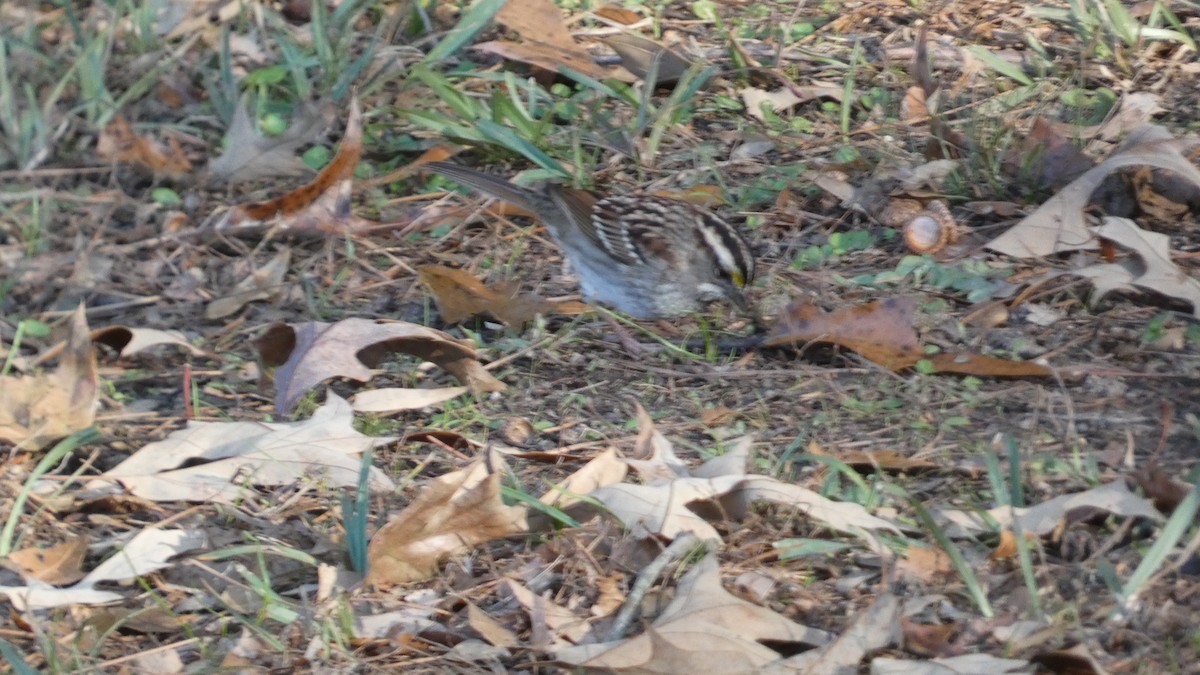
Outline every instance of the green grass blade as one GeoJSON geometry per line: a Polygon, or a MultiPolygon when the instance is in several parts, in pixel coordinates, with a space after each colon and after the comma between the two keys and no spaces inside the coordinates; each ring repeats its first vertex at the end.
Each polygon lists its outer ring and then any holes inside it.
{"type": "Polygon", "coordinates": [[[1032,87],[1035,82],[1018,66],[1002,59],[989,50],[979,45],[968,46],[970,53],[981,61],[985,66],[993,71],[1028,87],[1032,87]]]}
{"type": "Polygon", "coordinates": [[[472,122],[479,119],[490,116],[486,108],[479,102],[463,94],[442,74],[418,65],[411,72],[411,76],[430,88],[441,101],[450,107],[463,122],[472,122]]]}
{"type": "Polygon", "coordinates": [[[369,508],[369,477],[372,464],[373,451],[369,449],[363,453],[358,483],[353,499],[348,495],[342,496],[343,524],[346,535],[346,542],[351,565],[356,572],[365,573],[367,569],[367,551],[370,538],[367,531],[369,508]]]}
{"type": "Polygon", "coordinates": [[[527,158],[539,166],[556,175],[567,179],[571,175],[557,162],[541,150],[509,128],[488,120],[478,120],[477,127],[480,133],[488,140],[502,146],[527,158]]]}
{"type": "Polygon", "coordinates": [[[937,525],[932,516],[920,501],[909,496],[908,500],[918,519],[924,527],[934,538],[937,543],[949,557],[953,566],[966,586],[969,595],[983,616],[989,618],[994,617],[994,612],[980,583],[973,570],[945,531],[937,525]]]}
{"type": "Polygon", "coordinates": [[[17,522],[24,513],[24,507],[37,481],[77,448],[99,439],[101,434],[96,427],[92,426],[77,432],[57,443],[38,463],[28,477],[14,501],[7,520],[0,535],[0,559],[12,553],[17,522]]]}
{"type": "Polygon", "coordinates": [[[12,668],[13,675],[37,675],[38,671],[28,664],[20,653],[6,640],[0,639],[0,653],[12,668]]]}
{"type": "Polygon", "coordinates": [[[433,65],[455,53],[464,46],[473,40],[476,35],[483,30],[501,8],[506,4],[507,0],[480,0],[465,11],[459,22],[425,57],[421,62],[422,65],[433,65]]]}
{"type": "Polygon", "coordinates": [[[527,505],[531,511],[539,512],[565,527],[579,528],[581,524],[561,510],[555,507],[546,504],[526,492],[507,486],[501,486],[501,496],[510,501],[527,505]]]}
{"type": "Polygon", "coordinates": [[[1175,510],[1137,568],[1126,583],[1120,595],[1122,605],[1128,607],[1155,573],[1160,569],[1168,556],[1195,522],[1196,515],[1200,508],[1200,483],[1194,485],[1188,494],[1175,510]]]}

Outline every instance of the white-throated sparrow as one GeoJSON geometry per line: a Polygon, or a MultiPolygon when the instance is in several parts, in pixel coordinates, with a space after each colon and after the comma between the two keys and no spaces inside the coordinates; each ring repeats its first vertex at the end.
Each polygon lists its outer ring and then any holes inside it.
{"type": "Polygon", "coordinates": [[[534,213],[545,225],[579,277],[584,296],[642,319],[679,316],[697,310],[703,303],[727,299],[758,322],[742,294],[742,288],[754,278],[755,263],[748,241],[738,229],[703,208],[682,201],[642,194],[599,196],[587,191],[546,184],[537,189],[518,186],[506,180],[446,162],[430,162],[425,168],[482,192],[534,213]]]}

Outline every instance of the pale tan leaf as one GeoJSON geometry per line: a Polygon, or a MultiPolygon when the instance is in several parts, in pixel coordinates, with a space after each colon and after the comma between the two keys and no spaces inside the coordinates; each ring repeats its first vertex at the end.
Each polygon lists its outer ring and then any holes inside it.
{"type": "Polygon", "coordinates": [[[871,660],[871,675],[984,675],[1025,674],[1036,671],[1037,666],[1026,660],[1004,658],[986,654],[966,654],[958,656],[926,660],[905,660],[888,657],[877,657],[871,660]]]}
{"type": "Polygon", "coordinates": [[[988,510],[986,519],[977,513],[952,509],[933,509],[934,516],[943,524],[949,536],[958,537],[970,536],[975,532],[993,531],[993,522],[1004,530],[1011,527],[1014,516],[1020,520],[1020,529],[1027,534],[1044,535],[1053,531],[1072,510],[1084,508],[1101,510],[1123,517],[1140,517],[1160,523],[1164,518],[1149,499],[1136,495],[1130,491],[1124,480],[1117,480],[1082,492],[1061,495],[1031,507],[998,507],[988,510]]]}
{"type": "Polygon", "coordinates": [[[125,358],[159,346],[179,346],[198,356],[205,355],[204,350],[194,346],[183,332],[172,330],[163,330],[147,328],[132,328],[124,326],[110,326],[92,331],[92,341],[106,345],[117,351],[119,358],[125,358]]]}
{"type": "Polygon", "coordinates": [[[522,584],[510,578],[505,580],[509,590],[517,601],[531,617],[531,621],[538,616],[544,622],[545,628],[549,630],[553,648],[565,647],[568,643],[578,643],[591,631],[590,617],[578,616],[568,609],[554,603],[552,599],[538,595],[522,584]]]}
{"type": "Polygon", "coordinates": [[[710,553],[688,572],[680,582],[672,601],[646,632],[627,640],[594,644],[584,644],[555,650],[556,659],[572,665],[598,669],[635,669],[639,672],[656,673],[734,673],[757,672],[766,665],[781,659],[781,654],[761,643],[792,644],[795,648],[825,645],[833,638],[829,633],[798,624],[771,610],[740,599],[724,589],[716,556],[710,553]]]}
{"type": "Polygon", "coordinates": [[[615,448],[608,448],[568,477],[559,485],[553,487],[540,497],[541,502],[563,510],[579,502],[578,498],[571,495],[586,495],[602,487],[619,483],[627,475],[628,465],[618,458],[615,448]]]}
{"type": "Polygon", "coordinates": [[[53,585],[63,585],[75,583],[85,576],[82,566],[88,547],[88,540],[82,536],[68,541],[45,548],[28,548],[13,552],[5,560],[12,564],[23,577],[35,579],[53,585]]]}
{"type": "Polygon", "coordinates": [[[809,651],[787,660],[781,666],[791,665],[802,666],[804,675],[837,675],[848,672],[857,672],[865,656],[899,644],[901,637],[899,626],[901,615],[901,606],[897,597],[891,593],[885,592],[857,616],[851,625],[831,642],[818,649],[809,651]]]}
{"type": "Polygon", "coordinates": [[[468,625],[490,644],[496,646],[510,648],[517,648],[521,644],[515,633],[497,620],[486,613],[473,603],[468,603],[467,610],[468,625]]]}
{"type": "MultiPolygon", "coordinates": [[[[328,487],[354,487],[358,485],[361,461],[358,456],[368,449],[394,441],[395,437],[367,437],[353,428],[353,414],[348,402],[330,393],[327,402],[307,420],[291,423],[235,422],[190,422],[187,428],[173,433],[164,440],[146,446],[100,477],[119,481],[132,494],[155,501],[187,501],[231,503],[241,497],[249,485],[273,487],[305,480],[317,481],[328,487]]],[[[368,486],[376,495],[394,490],[394,483],[379,468],[371,467],[368,486]]]]}
{"type": "Polygon", "coordinates": [[[354,619],[353,634],[355,638],[386,639],[405,634],[417,634],[427,629],[446,630],[432,618],[439,613],[439,606],[444,600],[443,594],[430,588],[423,588],[405,594],[401,597],[403,609],[379,614],[356,615],[354,619]]]}
{"type": "Polygon", "coordinates": [[[488,461],[478,460],[467,469],[439,477],[423,490],[412,503],[376,533],[368,547],[369,572],[367,578],[369,584],[380,587],[426,579],[435,574],[440,563],[449,557],[469,550],[474,546],[496,538],[527,531],[526,510],[519,506],[506,506],[500,496],[500,473],[488,468],[502,461],[497,454],[488,461]]]}
{"type": "Polygon", "coordinates": [[[1101,237],[1133,251],[1141,261],[1140,265],[1132,261],[1124,261],[1117,263],[1102,263],[1078,270],[1074,273],[1094,280],[1096,299],[1113,290],[1129,290],[1138,288],[1185,301],[1191,305],[1195,317],[1200,318],[1200,283],[1175,264],[1170,255],[1170,239],[1167,235],[1143,230],[1129,219],[1109,217],[1093,231],[1101,237]]]}
{"type": "MultiPolygon", "coordinates": [[[[643,420],[639,444],[653,446],[653,454],[650,460],[624,460],[644,477],[644,484],[619,483],[601,487],[587,495],[605,506],[606,512],[619,520],[639,538],[657,536],[672,539],[688,532],[702,540],[721,541],[717,530],[700,512],[700,507],[718,505],[719,512],[736,520],[745,516],[754,502],[765,501],[795,507],[806,516],[829,527],[863,537],[874,546],[870,531],[881,529],[900,532],[893,523],[869,514],[863,506],[850,502],[834,502],[810,490],[766,476],[746,473],[751,444],[749,437],[734,443],[725,455],[717,456],[691,472],[675,455],[671,445],[654,427],[647,415],[643,420]]],[[[595,508],[591,504],[579,504],[571,513],[588,514],[595,508]]]]}
{"type": "Polygon", "coordinates": [[[230,293],[209,303],[204,315],[210,320],[222,318],[235,313],[248,303],[258,300],[270,299],[280,294],[282,284],[290,263],[291,251],[285,247],[265,265],[238,283],[230,293]]]}
{"type": "Polygon", "coordinates": [[[352,400],[353,409],[357,412],[367,412],[381,414],[388,414],[401,411],[415,410],[438,405],[453,399],[467,392],[469,388],[460,386],[429,389],[389,388],[363,391],[356,394],[352,400]]]}
{"type": "Polygon", "coordinates": [[[85,309],[81,304],[72,316],[69,335],[55,371],[26,377],[0,376],[0,438],[30,449],[40,449],[55,441],[92,425],[99,398],[99,381],[95,353],[87,323],[85,309]]]}
{"type": "Polygon", "coordinates": [[[124,599],[121,594],[108,591],[95,590],[95,585],[102,582],[126,581],[169,566],[171,557],[204,546],[205,536],[197,531],[152,528],[140,532],[127,542],[124,547],[100,564],[75,585],[63,588],[50,587],[40,582],[24,587],[0,586],[0,594],[5,594],[18,610],[43,609],[74,604],[101,604],[124,599]]]}
{"type": "Polygon", "coordinates": [[[1179,151],[1180,143],[1161,127],[1146,124],[1132,133],[1123,148],[1070,183],[1031,214],[986,245],[994,251],[1017,258],[1041,257],[1073,250],[1090,250],[1098,247],[1096,236],[1086,225],[1084,210],[1093,193],[1110,174],[1121,168],[1131,166],[1153,166],[1173,172],[1180,178],[1200,186],[1200,171],[1179,151]]]}
{"type": "Polygon", "coordinates": [[[267,177],[294,176],[312,173],[311,169],[295,156],[295,151],[304,144],[315,141],[332,117],[333,109],[327,106],[319,107],[311,106],[300,109],[285,133],[274,137],[263,136],[258,133],[248,110],[249,94],[244,94],[236,107],[231,125],[228,131],[228,140],[225,153],[209,162],[208,170],[215,179],[227,182],[245,182],[267,177]]]}

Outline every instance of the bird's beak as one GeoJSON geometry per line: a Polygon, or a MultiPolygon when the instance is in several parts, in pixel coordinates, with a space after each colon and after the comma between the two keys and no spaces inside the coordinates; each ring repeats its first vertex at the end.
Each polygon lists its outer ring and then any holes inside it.
{"type": "Polygon", "coordinates": [[[766,331],[766,324],[758,313],[757,309],[751,305],[742,290],[735,287],[730,290],[729,297],[736,308],[745,316],[751,320],[754,325],[756,333],[766,331]]]}

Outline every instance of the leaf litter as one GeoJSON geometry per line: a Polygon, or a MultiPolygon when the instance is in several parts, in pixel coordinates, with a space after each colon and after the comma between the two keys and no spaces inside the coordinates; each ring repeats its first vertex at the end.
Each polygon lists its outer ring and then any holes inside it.
{"type": "MultiPolygon", "coordinates": [[[[864,330],[824,328],[814,334],[779,325],[787,345],[829,343],[915,364],[937,350],[984,382],[940,385],[905,371],[823,367],[766,353],[742,356],[740,362],[632,359],[595,335],[595,326],[551,316],[528,332],[463,321],[458,345],[420,333],[418,357],[460,364],[469,386],[364,407],[384,413],[354,417],[336,395],[306,422],[275,422],[256,381],[247,335],[273,324],[268,333],[289,346],[261,355],[276,372],[277,410],[313,409],[306,398],[322,382],[343,393],[348,379],[414,380],[438,375],[425,364],[397,371],[378,368],[397,351],[374,316],[427,320],[432,312],[414,271],[424,263],[508,272],[512,240],[530,248],[525,264],[499,290],[519,284],[573,291],[569,277],[551,272],[559,255],[534,236],[500,237],[437,206],[412,211],[435,197],[408,193],[391,201],[351,177],[378,158],[362,151],[355,105],[334,168],[290,193],[265,201],[244,184],[285,172],[305,173],[293,156],[304,143],[321,140],[316,116],[298,109],[292,131],[278,144],[255,133],[246,99],[239,103],[226,166],[213,173],[227,180],[243,206],[215,208],[213,197],[198,210],[239,216],[247,227],[179,232],[189,213],[142,207],[132,217],[120,210],[147,203],[145,180],[192,181],[174,134],[128,134],[112,126],[108,159],[118,198],[93,200],[48,237],[45,258],[4,226],[0,259],[18,271],[0,328],[6,347],[14,341],[9,309],[51,318],[69,298],[88,297],[89,319],[118,316],[121,322],[94,339],[119,351],[123,381],[102,368],[96,376],[66,378],[95,392],[80,400],[109,413],[96,419],[109,438],[51,476],[25,469],[32,456],[17,453],[8,493],[27,492],[38,510],[19,514],[18,535],[38,544],[21,548],[22,580],[1,582],[14,601],[10,625],[66,637],[71,619],[46,625],[31,607],[103,601],[123,604],[89,616],[125,628],[98,643],[108,659],[140,644],[130,633],[139,601],[170,603],[169,617],[191,621],[198,607],[219,616],[262,616],[264,625],[283,628],[284,643],[247,630],[224,643],[190,632],[225,655],[211,665],[293,667],[300,653],[313,668],[343,667],[363,654],[454,669],[546,670],[550,656],[568,668],[576,649],[608,671],[819,672],[864,667],[880,672],[1017,672],[1032,663],[1063,663],[1059,636],[1087,639],[1090,646],[1070,658],[1095,672],[1126,654],[1142,663],[1182,659],[1161,645],[1184,645],[1185,595],[1160,595],[1136,616],[1101,618],[1111,585],[1138,559],[1137,546],[1164,520],[1147,499],[1125,490],[1110,432],[1147,433],[1146,396],[1166,396],[1190,371],[1186,358],[1162,361],[1165,342],[1116,333],[1111,326],[1144,326],[1153,308],[1130,304],[1176,298],[1195,306],[1188,252],[1159,237],[1152,218],[1189,219],[1184,146],[1164,139],[1119,150],[1144,156],[1120,159],[1060,193],[1059,211],[1078,210],[1083,230],[1054,226],[1015,232],[1021,246],[1001,252],[1022,255],[1029,247],[1049,248],[1027,261],[988,259],[1042,281],[1012,296],[997,296],[1005,316],[982,331],[956,323],[963,316],[961,297],[929,292],[919,314],[864,330]],[[355,577],[344,566],[351,497],[360,481],[358,454],[371,447],[377,460],[362,486],[380,520],[386,492],[409,528],[383,541],[424,588],[348,591],[355,577]],[[1019,558],[1015,553],[988,557],[1004,543],[1033,545],[1042,599],[1080,615],[1084,630],[1042,619],[1012,622],[1036,612],[1006,607],[1010,625],[985,624],[961,594],[961,572],[947,563],[950,551],[983,565],[994,602],[1009,597],[1019,558]],[[196,498],[159,530],[145,525],[168,517],[120,493],[81,499],[69,470],[80,469],[95,491],[114,489],[121,457],[134,457],[157,444],[165,462],[134,475],[170,509],[196,498]],[[983,349],[1043,357],[1056,366],[1092,359],[1125,376],[1056,384],[998,380],[1005,373],[983,349]],[[1112,219],[1097,227],[1082,210],[1108,188],[1123,161],[1143,212],[1136,227],[1112,219]],[[705,558],[634,594],[630,586],[670,541],[698,533],[710,543],[705,558]],[[472,485],[459,472],[481,471],[471,450],[491,443],[490,431],[516,414],[536,421],[507,469],[490,452],[480,482],[472,485]],[[1061,276],[1028,267],[1061,268],[1059,252],[1077,255],[1071,269],[1090,270],[1112,308],[1082,307],[1061,276]],[[904,488],[930,503],[953,544],[902,540],[928,538],[888,490],[904,488]],[[661,418],[632,443],[621,426],[627,398],[639,400],[661,418]],[[336,611],[353,634],[355,654],[339,651],[312,627],[336,611]],[[1104,538],[1111,523],[1114,539],[1091,543],[1119,570],[1097,585],[1096,563],[1073,549],[1087,535],[1104,538]],[[114,551],[112,537],[94,538],[82,562],[78,544],[49,544],[80,532],[121,531],[124,551],[114,551]],[[170,423],[199,413],[214,427],[196,445],[170,423]],[[610,641],[617,613],[636,602],[644,627],[610,641]],[[774,543],[801,539],[839,547],[787,558],[774,543]],[[978,439],[1018,437],[1022,445],[1006,458],[978,439]],[[365,220],[351,197],[391,210],[379,222],[365,220]],[[186,557],[202,528],[215,556],[186,557]],[[873,333],[893,333],[901,347],[866,347],[873,333]],[[1095,634],[1170,636],[1170,640],[1095,640],[1095,634]],[[294,452],[290,436],[313,433],[312,453],[294,452]],[[368,238],[400,223],[405,242],[368,238]],[[1087,244],[1074,252],[1046,244],[1077,236],[1087,244]],[[1185,186],[1176,192],[1158,168],[1167,166],[1185,186]],[[143,425],[133,402],[157,405],[143,425]],[[147,261],[117,264],[124,254],[152,252],[147,261]],[[38,584],[34,568],[63,573],[38,584]],[[796,452],[808,439],[831,451],[796,452]],[[993,454],[988,469],[964,457],[993,454]],[[241,279],[224,273],[233,252],[241,279]],[[304,322],[335,307],[330,322],[304,322]],[[734,629],[724,617],[754,616],[734,629]],[[564,397],[585,397],[580,406],[555,403],[564,397]],[[954,653],[973,649],[1026,657],[954,653]],[[432,542],[433,557],[411,555],[432,542]]],[[[814,90],[783,82],[794,99],[766,112],[754,105],[758,129],[783,121],[762,148],[720,165],[721,178],[748,190],[760,175],[795,166],[777,210],[752,228],[764,266],[771,271],[751,292],[784,308],[802,295],[835,317],[840,308],[892,300],[876,287],[844,283],[843,273],[892,266],[894,249],[882,239],[816,266],[788,265],[795,246],[826,244],[834,229],[864,227],[828,198],[803,195],[809,160],[851,168],[833,149],[865,151],[869,157],[900,155],[899,146],[882,144],[884,104],[838,123],[825,117],[810,95],[871,107],[867,94],[841,85],[845,75],[784,41],[771,53],[733,33],[721,52],[750,65],[749,89],[706,83],[735,102],[740,91],[776,89],[783,80],[760,69],[777,57],[811,66],[814,90]]],[[[1098,149],[1156,110],[1138,91],[1121,93],[1121,109],[1100,126],[1066,128],[1039,115],[1014,157],[1041,155],[1040,177],[1058,180],[1086,159],[1061,142],[1072,133],[1099,140],[1098,149]]],[[[718,154],[749,138],[713,119],[673,120],[667,145],[643,161],[685,181],[695,160],[682,138],[712,143],[718,154]]],[[[991,195],[981,184],[963,243],[932,255],[937,265],[981,255],[975,224],[998,225],[1021,209],[1011,195],[991,195]]],[[[925,86],[912,99],[926,106],[905,121],[916,135],[954,140],[961,158],[983,153],[967,136],[950,134],[962,122],[925,86]]],[[[957,50],[960,80],[945,83],[943,97],[980,85],[980,73],[1017,61],[1011,53],[987,60],[969,50],[957,50]]],[[[187,640],[137,663],[161,673],[199,666],[187,640]]],[[[845,8],[825,30],[881,26],[873,5],[845,8]]],[[[36,338],[11,361],[27,377],[51,379],[28,365],[34,353],[52,359],[36,338]]],[[[529,58],[535,76],[591,56],[529,58]]],[[[233,53],[262,61],[255,37],[234,34],[233,53]]],[[[232,13],[205,15],[192,31],[219,44],[209,21],[230,22],[232,13]]],[[[613,163],[597,171],[597,184],[633,180],[613,163]]],[[[1167,454],[1187,456],[1187,434],[1174,434],[1167,454]]],[[[666,8],[661,19],[667,45],[679,15],[666,8]]],[[[80,425],[52,429],[37,445],[47,446],[80,425]]],[[[573,26],[566,34],[573,46],[594,36],[573,26]]],[[[1194,414],[1188,396],[1179,396],[1182,418],[1194,414]]],[[[549,24],[516,29],[527,40],[549,24]]],[[[1170,484],[1177,505],[1190,486],[1170,484]]],[[[73,408],[49,394],[48,407],[73,408]]]]}

